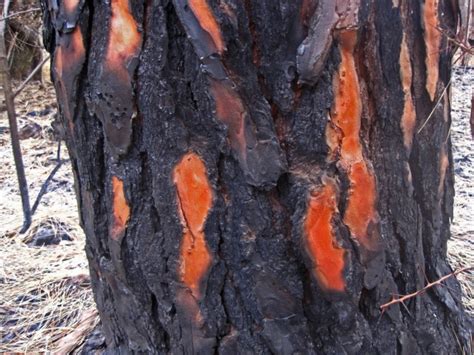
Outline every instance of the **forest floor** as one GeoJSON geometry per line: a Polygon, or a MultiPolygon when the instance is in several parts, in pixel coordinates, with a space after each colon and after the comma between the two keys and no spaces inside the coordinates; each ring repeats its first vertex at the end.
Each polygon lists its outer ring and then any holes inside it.
{"type": "MultiPolygon", "coordinates": [[[[32,225],[24,235],[18,233],[22,225],[22,210],[11,147],[7,117],[4,111],[0,115],[0,311],[0,352],[39,352],[55,350],[59,353],[67,353],[81,343],[98,321],[90,285],[88,267],[84,249],[85,238],[79,223],[71,166],[65,145],[61,145],[61,166],[50,182],[34,216],[32,225]],[[48,246],[32,246],[44,243],[53,244],[48,246]]],[[[52,123],[57,111],[54,89],[50,83],[43,87],[36,82],[31,84],[17,97],[16,106],[21,143],[30,196],[31,205],[45,181],[57,164],[58,143],[53,134],[52,123]]]]}
{"type": "MultiPolygon", "coordinates": [[[[66,353],[80,345],[98,322],[90,286],[87,263],[84,251],[84,236],[79,224],[71,168],[65,147],[61,146],[61,166],[50,182],[34,216],[32,225],[26,234],[18,234],[22,224],[22,211],[10,142],[8,123],[6,113],[1,111],[0,116],[0,290],[0,352],[38,352],[55,350],[59,353],[66,353]],[[60,243],[47,246],[33,246],[43,243],[60,243]]],[[[456,68],[453,75],[452,108],[453,117],[452,138],[456,180],[455,184],[456,192],[452,237],[448,245],[449,258],[454,269],[474,264],[474,151],[469,126],[470,104],[471,93],[474,88],[474,67],[456,68]]],[[[20,132],[23,138],[21,142],[29,189],[32,203],[48,176],[57,164],[58,143],[55,139],[51,125],[57,111],[54,90],[48,83],[43,87],[36,81],[30,84],[19,96],[16,101],[20,132]]],[[[474,296],[473,273],[458,275],[464,291],[464,302],[469,313],[474,315],[474,296]]]]}
{"type": "MultiPolygon", "coordinates": [[[[448,255],[451,265],[455,270],[463,267],[474,266],[474,146],[474,142],[471,135],[470,122],[471,98],[474,92],[474,66],[468,67],[458,67],[454,69],[452,80],[452,120],[451,135],[453,147],[455,182],[454,216],[451,227],[452,237],[448,242],[448,255]]],[[[469,314],[474,315],[474,273],[471,272],[458,275],[463,291],[463,301],[469,314]]]]}

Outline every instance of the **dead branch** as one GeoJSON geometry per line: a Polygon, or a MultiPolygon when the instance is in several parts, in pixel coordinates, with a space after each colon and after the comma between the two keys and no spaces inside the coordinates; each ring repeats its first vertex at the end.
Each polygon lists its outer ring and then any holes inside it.
{"type": "Polygon", "coordinates": [[[404,302],[411,298],[415,297],[424,293],[429,289],[435,286],[440,284],[451,277],[455,276],[461,273],[469,271],[474,269],[474,265],[469,267],[465,267],[457,270],[449,274],[444,276],[437,280],[429,283],[423,288],[407,295],[399,296],[384,304],[380,306],[380,310],[384,311],[389,307],[395,304],[401,303],[405,306],[404,302]]]}
{"type": "MultiPolygon", "coordinates": [[[[450,36],[442,28],[437,28],[438,31],[447,38],[448,42],[452,43],[455,46],[461,51],[461,55],[453,62],[453,66],[458,62],[463,59],[468,55],[474,55],[474,47],[469,44],[466,39],[465,41],[458,38],[454,38],[450,36]]],[[[417,131],[416,133],[419,134],[424,128],[430,120],[437,108],[440,104],[442,99],[449,88],[452,82],[452,76],[439,96],[433,108],[430,113],[426,119],[417,131]]]]}
{"type": "Polygon", "coordinates": [[[32,12],[41,11],[41,9],[39,8],[33,8],[31,9],[25,10],[16,12],[8,15],[4,17],[3,16],[3,20],[5,20],[19,15],[32,12]]]}
{"type": "Polygon", "coordinates": [[[12,39],[11,39],[9,47],[7,53],[7,60],[10,64],[10,60],[12,57],[13,52],[16,46],[16,41],[18,36],[18,32],[15,32],[13,35],[12,39]]]}
{"type": "Polygon", "coordinates": [[[8,15],[10,0],[5,0],[3,6],[3,19],[0,19],[0,72],[1,74],[7,112],[9,122],[12,146],[15,164],[21,196],[24,218],[24,223],[20,233],[25,232],[31,224],[31,212],[28,189],[19,139],[17,123],[14,102],[14,98],[12,94],[10,78],[7,61],[7,56],[5,42],[5,35],[6,21],[5,19],[8,15]]]}
{"type": "Polygon", "coordinates": [[[61,159],[61,140],[58,141],[57,158],[57,163],[56,165],[47,178],[43,184],[38,194],[31,210],[31,214],[34,215],[38,207],[41,200],[41,199],[46,192],[49,184],[52,180],[54,176],[61,166],[64,161],[62,160],[61,159]]]}
{"type": "Polygon", "coordinates": [[[15,91],[13,94],[13,97],[16,97],[26,86],[31,80],[38,72],[43,66],[50,58],[50,55],[47,55],[43,60],[42,62],[37,65],[37,66],[29,75],[19,86],[15,91]]]}
{"type": "Polygon", "coordinates": [[[419,129],[418,128],[417,134],[419,134],[424,128],[430,120],[437,108],[440,104],[442,99],[449,88],[451,84],[452,80],[452,77],[451,77],[448,82],[446,86],[444,88],[441,94],[438,98],[436,102],[436,103],[428,116],[419,129]]]}

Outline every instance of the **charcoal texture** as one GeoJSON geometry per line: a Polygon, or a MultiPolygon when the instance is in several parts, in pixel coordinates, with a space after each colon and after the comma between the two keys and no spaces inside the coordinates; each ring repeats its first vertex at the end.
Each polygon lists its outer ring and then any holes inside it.
{"type": "MultiPolygon", "coordinates": [[[[86,248],[94,293],[109,353],[204,354],[454,354],[469,348],[470,326],[460,299],[460,287],[455,277],[404,304],[396,304],[382,312],[380,307],[395,295],[410,293],[452,271],[445,254],[453,203],[453,174],[450,138],[450,100],[441,100],[437,108],[426,90],[426,48],[423,23],[423,1],[385,0],[338,1],[335,9],[330,1],[302,0],[227,0],[79,1],[74,9],[63,10],[64,2],[42,0],[48,48],[55,58],[59,48],[68,49],[78,27],[85,52],[60,73],[52,68],[74,172],[81,222],[87,238],[86,248]],[[183,213],[173,175],[178,162],[188,153],[195,153],[203,163],[213,198],[202,230],[212,262],[199,281],[200,296],[191,293],[182,278],[183,213]],[[311,198],[330,182],[334,188],[335,209],[330,211],[332,244],[343,251],[345,291],[335,291],[321,284],[324,259],[315,259],[309,247],[311,232],[305,227],[311,198]],[[354,87],[361,103],[357,146],[361,153],[350,165],[342,158],[344,139],[335,125],[336,77],[344,78],[344,63],[354,66],[358,83],[354,87]],[[118,16],[113,6],[129,13],[141,37],[139,48],[123,63],[126,76],[116,77],[105,59],[112,16],[118,16]],[[349,204],[354,198],[357,182],[352,172],[356,163],[364,165],[367,177],[375,180],[375,211],[365,230],[376,246],[368,249],[346,224],[349,204]],[[416,123],[411,150],[405,147],[401,122],[405,98],[400,77],[400,49],[404,34],[407,40],[413,77],[411,90],[416,111],[416,123]],[[123,191],[130,214],[120,238],[111,238],[114,196],[112,176],[123,182],[123,191]],[[335,141],[331,141],[328,127],[333,127],[335,141]],[[423,124],[434,108],[429,123],[423,124]]],[[[450,78],[453,49],[443,35],[439,53],[439,78],[436,94],[441,95],[450,78]]],[[[438,1],[439,27],[449,34],[454,34],[458,14],[450,1],[438,1]]]]}

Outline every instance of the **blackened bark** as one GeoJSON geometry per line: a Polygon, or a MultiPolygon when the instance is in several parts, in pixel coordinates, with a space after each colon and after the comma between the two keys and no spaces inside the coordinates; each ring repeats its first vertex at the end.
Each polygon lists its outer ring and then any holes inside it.
{"type": "Polygon", "coordinates": [[[453,196],[449,92],[439,99],[450,76],[452,51],[444,33],[452,36],[457,24],[457,10],[448,0],[403,1],[247,0],[63,1],[43,1],[47,44],[54,57],[53,74],[75,175],[78,201],[95,296],[110,350],[127,352],[227,354],[358,353],[451,353],[468,351],[470,330],[461,305],[459,285],[454,278],[403,305],[395,305],[382,313],[379,307],[397,295],[411,292],[452,271],[445,258],[453,196]]]}

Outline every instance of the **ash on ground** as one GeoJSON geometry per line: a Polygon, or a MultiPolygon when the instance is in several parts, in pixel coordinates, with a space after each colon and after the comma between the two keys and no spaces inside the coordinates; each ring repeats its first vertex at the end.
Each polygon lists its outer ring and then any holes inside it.
{"type": "MultiPolygon", "coordinates": [[[[474,242],[472,238],[474,231],[474,143],[472,139],[469,121],[471,106],[471,99],[474,88],[474,67],[458,67],[453,70],[452,91],[452,121],[451,136],[453,148],[453,153],[455,180],[454,216],[451,227],[452,237],[448,244],[448,252],[451,264],[454,269],[474,265],[474,242]]],[[[470,272],[458,276],[463,288],[464,302],[469,313],[474,316],[474,274],[470,272]]]]}

